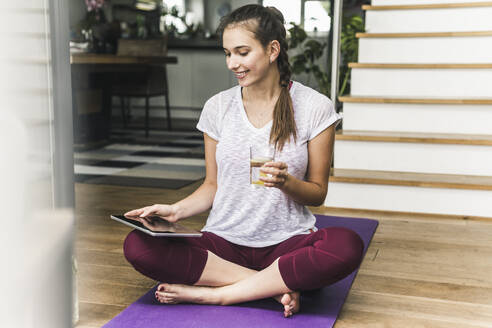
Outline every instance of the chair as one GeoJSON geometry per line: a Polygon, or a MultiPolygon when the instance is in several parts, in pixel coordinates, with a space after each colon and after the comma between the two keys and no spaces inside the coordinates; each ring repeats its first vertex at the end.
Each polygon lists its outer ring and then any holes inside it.
{"type": "MultiPolygon", "coordinates": [[[[130,102],[131,98],[145,98],[145,137],[149,137],[149,114],[150,106],[149,102],[151,97],[160,96],[164,96],[165,100],[164,104],[167,116],[167,126],[168,130],[172,130],[169,100],[169,92],[167,76],[167,70],[165,65],[143,64],[136,64],[129,67],[127,66],[124,71],[114,72],[111,90],[112,96],[120,97],[121,111],[124,127],[127,127],[128,116],[126,111],[130,112],[130,102]]],[[[165,39],[159,39],[155,40],[120,40],[118,44],[118,50],[117,55],[126,56],[165,56],[167,52],[165,44],[165,39]]]]}

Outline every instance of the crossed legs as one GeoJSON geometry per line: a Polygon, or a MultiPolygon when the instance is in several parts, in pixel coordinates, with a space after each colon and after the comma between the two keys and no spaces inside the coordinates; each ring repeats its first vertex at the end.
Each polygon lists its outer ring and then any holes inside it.
{"type": "Polygon", "coordinates": [[[288,317],[299,311],[299,292],[293,292],[284,283],[278,267],[278,260],[276,260],[268,267],[260,271],[256,271],[225,260],[208,251],[208,259],[200,279],[193,286],[181,284],[172,284],[164,283],[159,285],[156,294],[156,298],[163,303],[173,304],[181,302],[188,302],[204,304],[214,304],[227,305],[264,298],[273,297],[282,304],[284,305],[284,316],[288,317]]]}
{"type": "Polygon", "coordinates": [[[299,291],[319,288],[335,282],[350,274],[359,264],[362,257],[363,244],[359,236],[345,228],[329,228],[307,235],[295,236],[277,245],[258,249],[235,245],[211,233],[204,233],[202,237],[183,240],[169,240],[151,237],[137,231],[131,232],[125,241],[124,249],[126,258],[141,273],[156,280],[166,282],[158,286],[156,296],[159,301],[165,303],[188,302],[225,305],[265,298],[273,297],[284,305],[284,315],[288,317],[299,310],[299,291]]]}

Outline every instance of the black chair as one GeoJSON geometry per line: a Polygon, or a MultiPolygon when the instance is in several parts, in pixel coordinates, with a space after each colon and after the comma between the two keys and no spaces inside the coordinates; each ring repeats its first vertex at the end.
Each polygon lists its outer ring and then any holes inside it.
{"type": "MultiPolygon", "coordinates": [[[[125,65],[123,69],[119,69],[113,76],[111,91],[112,96],[116,96],[120,97],[122,115],[124,127],[127,127],[128,116],[127,115],[130,111],[130,102],[131,98],[145,98],[145,136],[148,137],[149,133],[149,101],[150,97],[161,96],[165,97],[165,107],[167,115],[167,129],[172,130],[169,100],[169,93],[167,75],[166,64],[149,64],[141,64],[125,65]],[[125,99],[127,101],[125,106],[125,99]]],[[[144,40],[140,40],[118,39],[117,56],[148,57],[159,57],[166,56],[167,52],[167,35],[160,38],[144,40]]]]}
{"type": "Polygon", "coordinates": [[[114,75],[111,91],[112,96],[116,96],[120,98],[121,110],[124,127],[127,127],[128,117],[130,110],[130,102],[131,98],[145,98],[145,137],[149,136],[149,112],[150,108],[149,101],[151,97],[164,96],[164,101],[167,117],[167,129],[172,130],[169,100],[169,91],[167,77],[167,71],[165,65],[152,65],[135,65],[133,71],[123,72],[116,72],[114,75]]]}

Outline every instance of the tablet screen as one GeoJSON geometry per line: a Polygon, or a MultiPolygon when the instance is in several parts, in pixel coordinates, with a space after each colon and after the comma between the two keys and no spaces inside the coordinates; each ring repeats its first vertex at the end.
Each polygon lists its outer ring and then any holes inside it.
{"type": "Polygon", "coordinates": [[[137,229],[155,236],[201,236],[201,232],[191,229],[187,228],[176,223],[171,223],[157,216],[151,216],[143,218],[137,217],[132,217],[121,215],[111,215],[112,218],[125,224],[133,227],[137,229]]]}

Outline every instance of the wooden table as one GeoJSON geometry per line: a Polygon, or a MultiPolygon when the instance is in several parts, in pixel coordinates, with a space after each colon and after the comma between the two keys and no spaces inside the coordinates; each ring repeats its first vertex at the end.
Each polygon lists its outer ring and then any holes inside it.
{"type": "Polygon", "coordinates": [[[88,65],[92,64],[97,65],[105,64],[114,65],[145,65],[150,64],[157,65],[161,65],[177,63],[177,57],[169,56],[121,56],[109,54],[78,53],[70,54],[70,64],[79,64],[88,65]]]}
{"type": "Polygon", "coordinates": [[[111,116],[111,89],[112,77],[115,72],[140,72],[144,70],[148,70],[150,66],[173,64],[177,63],[177,57],[171,56],[123,56],[108,54],[78,53],[70,54],[70,58],[72,73],[72,95],[74,130],[74,140],[76,144],[91,144],[100,142],[109,139],[110,134],[111,116]]]}

